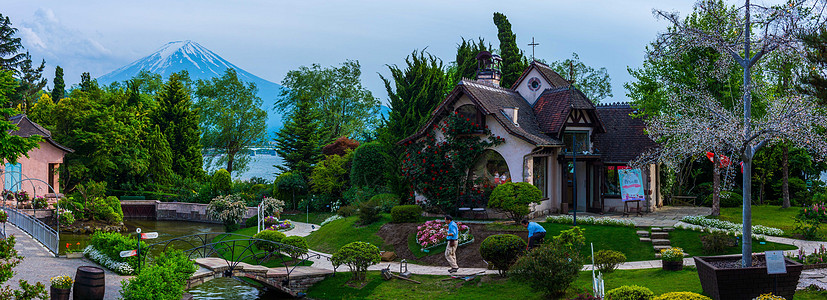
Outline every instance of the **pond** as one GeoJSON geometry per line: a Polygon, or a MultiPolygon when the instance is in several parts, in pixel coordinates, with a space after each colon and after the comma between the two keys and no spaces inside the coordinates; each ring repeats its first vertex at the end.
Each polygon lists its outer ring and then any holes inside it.
{"type": "Polygon", "coordinates": [[[209,281],[187,291],[186,292],[192,295],[195,300],[249,300],[288,299],[293,299],[292,297],[279,291],[269,290],[263,288],[260,284],[248,282],[239,278],[225,277],[221,277],[209,281]]]}
{"type": "MultiPolygon", "coordinates": [[[[163,241],[177,237],[195,234],[218,232],[224,232],[224,226],[219,224],[179,221],[164,221],[142,220],[125,220],[124,224],[129,230],[123,234],[128,234],[129,236],[136,237],[135,228],[141,228],[143,233],[150,232],[158,232],[158,238],[153,240],[147,240],[148,244],[163,241]]],[[[66,250],[65,244],[69,243],[72,250],[79,248],[81,249],[87,246],[91,235],[87,234],[78,234],[66,232],[60,232],[60,239],[61,245],[60,250],[60,254],[64,254],[66,250]],[[80,246],[76,245],[80,242],[80,246]]]]}

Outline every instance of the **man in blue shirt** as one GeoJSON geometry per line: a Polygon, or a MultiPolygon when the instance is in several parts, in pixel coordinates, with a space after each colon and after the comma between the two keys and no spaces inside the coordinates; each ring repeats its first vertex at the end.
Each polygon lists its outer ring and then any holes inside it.
{"type": "Polygon", "coordinates": [[[525,226],[528,230],[528,236],[529,240],[527,250],[533,249],[533,248],[537,247],[543,243],[546,231],[542,226],[535,222],[530,222],[524,218],[521,222],[523,226],[525,226]]]}
{"type": "Polygon", "coordinates": [[[458,227],[450,215],[445,215],[445,221],[448,225],[447,235],[446,237],[447,243],[446,247],[445,256],[451,268],[447,271],[450,273],[454,273],[457,272],[458,268],[456,257],[456,251],[458,244],[458,227]]]}

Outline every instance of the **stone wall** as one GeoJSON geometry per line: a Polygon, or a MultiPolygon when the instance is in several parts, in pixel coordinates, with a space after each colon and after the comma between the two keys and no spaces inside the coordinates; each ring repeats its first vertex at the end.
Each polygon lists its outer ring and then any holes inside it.
{"type": "MultiPolygon", "coordinates": [[[[162,202],[155,200],[122,200],[121,203],[122,206],[155,204],[156,220],[173,220],[212,223],[221,223],[209,217],[207,213],[207,208],[208,204],[176,202],[162,202]]],[[[243,219],[246,219],[257,215],[257,207],[247,207],[247,211],[243,219]]],[[[125,219],[130,217],[125,215],[125,219]]]]}

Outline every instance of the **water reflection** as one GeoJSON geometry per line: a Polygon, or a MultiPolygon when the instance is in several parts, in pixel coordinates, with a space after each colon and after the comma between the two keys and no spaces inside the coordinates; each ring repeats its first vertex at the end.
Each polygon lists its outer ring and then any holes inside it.
{"type": "Polygon", "coordinates": [[[190,294],[197,300],[258,300],[281,299],[293,299],[289,295],[276,291],[262,289],[258,284],[252,284],[238,278],[223,277],[211,280],[187,291],[190,294]]]}
{"type": "MultiPolygon", "coordinates": [[[[135,228],[141,228],[143,232],[158,232],[159,236],[155,239],[145,241],[149,244],[187,235],[216,232],[224,232],[224,228],[222,224],[200,223],[196,222],[176,221],[134,220],[125,220],[124,223],[129,230],[123,233],[136,238],[135,228]]],[[[60,237],[61,245],[60,250],[60,254],[65,253],[67,243],[70,244],[71,249],[74,250],[78,248],[77,243],[81,243],[80,248],[86,247],[92,234],[78,234],[66,232],[61,232],[60,237]]]]}

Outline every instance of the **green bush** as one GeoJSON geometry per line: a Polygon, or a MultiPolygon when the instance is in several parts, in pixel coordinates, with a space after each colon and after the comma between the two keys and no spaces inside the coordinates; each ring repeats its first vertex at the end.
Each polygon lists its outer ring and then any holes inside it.
{"type": "Polygon", "coordinates": [[[373,197],[377,195],[385,192],[383,188],[379,188],[367,186],[361,187],[353,186],[346,190],[342,195],[343,200],[343,204],[350,205],[356,204],[369,201],[373,197]]]}
{"type": "Polygon", "coordinates": [[[338,209],[337,214],[342,216],[343,217],[349,217],[357,214],[358,210],[357,206],[351,205],[345,205],[347,206],[342,206],[338,209]]]}
{"type": "Polygon", "coordinates": [[[117,197],[113,196],[107,196],[106,201],[107,205],[112,208],[113,214],[110,214],[107,218],[108,221],[115,223],[119,223],[123,222],[124,215],[121,206],[120,201],[117,197]]]}
{"type": "Polygon", "coordinates": [[[58,206],[63,209],[71,211],[74,216],[76,220],[81,220],[86,218],[85,209],[84,204],[80,201],[76,201],[74,197],[70,197],[68,198],[61,198],[58,202],[58,206]]]}
{"type": "Polygon", "coordinates": [[[700,238],[704,253],[707,254],[723,254],[724,250],[729,247],[737,246],[737,242],[735,238],[730,236],[723,232],[717,231],[705,235],[701,235],[700,238]]]}
{"type": "Polygon", "coordinates": [[[358,213],[360,225],[364,226],[365,225],[371,224],[379,220],[381,216],[381,209],[375,202],[371,201],[367,201],[359,204],[359,209],[358,213]]]}
{"type": "Polygon", "coordinates": [[[669,292],[653,298],[652,300],[711,300],[711,298],[692,292],[669,292]]]}
{"type": "Polygon", "coordinates": [[[379,248],[369,243],[361,242],[352,242],[342,247],[335,252],[332,257],[331,260],[334,266],[347,265],[353,274],[353,279],[357,281],[364,281],[366,277],[367,269],[370,266],[380,262],[380,257],[379,248]]]}
{"type": "MultiPolygon", "coordinates": [[[[126,262],[134,269],[136,269],[138,261],[138,256],[135,256],[123,258],[119,255],[121,251],[134,250],[138,248],[138,240],[134,238],[131,238],[115,232],[103,232],[99,231],[90,236],[89,245],[93,246],[96,250],[105,255],[114,261],[119,262],[126,262]]],[[[146,249],[146,243],[142,241],[141,244],[141,249],[146,249]]],[[[145,257],[146,253],[142,251],[141,257],[145,257]]]]}
{"type": "Polygon", "coordinates": [[[601,250],[594,254],[594,259],[595,265],[601,272],[606,273],[610,273],[617,269],[618,266],[626,261],[626,256],[622,253],[618,251],[610,250],[601,250]]]}
{"type": "Polygon", "coordinates": [[[93,219],[102,221],[113,222],[119,218],[117,214],[109,204],[106,198],[98,197],[93,199],[90,205],[89,209],[92,215],[93,219]]]}
{"type": "Polygon", "coordinates": [[[563,294],[570,285],[576,280],[583,265],[583,260],[579,251],[556,242],[552,242],[543,245],[530,251],[525,255],[519,258],[515,264],[511,267],[510,276],[515,280],[526,283],[534,290],[542,293],[548,298],[553,298],[558,297],[563,294]]]}
{"type": "Polygon", "coordinates": [[[278,249],[278,245],[272,243],[266,242],[266,241],[271,241],[277,243],[281,243],[286,236],[284,233],[278,231],[272,230],[264,230],[252,236],[253,238],[263,240],[267,240],[265,241],[256,241],[255,243],[256,247],[267,252],[271,252],[278,249]]]}
{"type": "Polygon", "coordinates": [[[326,155],[324,160],[316,163],[310,176],[311,189],[314,193],[335,195],[340,196],[346,186],[349,173],[348,165],[352,156],[352,151],[347,151],[345,155],[341,156],[336,154],[332,155],[326,155]]]}
{"type": "Polygon", "coordinates": [[[295,247],[296,248],[285,247],[285,253],[290,256],[295,260],[300,256],[308,252],[308,246],[306,241],[304,237],[296,236],[288,236],[280,240],[283,244],[295,247]]]}
{"type": "Polygon", "coordinates": [[[211,182],[212,189],[220,192],[226,194],[230,192],[232,188],[232,183],[231,174],[227,170],[223,169],[219,169],[212,175],[211,182]]]}
{"type": "Polygon", "coordinates": [[[491,194],[489,198],[488,207],[503,210],[512,220],[519,221],[530,212],[529,207],[529,203],[539,203],[542,196],[541,191],[536,187],[531,184],[524,182],[507,182],[496,187],[491,194]]]}
{"type": "Polygon", "coordinates": [[[480,253],[483,259],[490,263],[499,271],[500,275],[505,275],[507,271],[515,262],[526,249],[527,245],[525,241],[518,236],[511,234],[498,234],[487,237],[480,246],[480,253]]]}
{"type": "MultiPolygon", "coordinates": [[[[742,205],[742,197],[741,195],[731,191],[720,191],[720,197],[721,207],[738,207],[742,205]]],[[[711,195],[710,198],[711,200],[711,195]]]]}
{"type": "Polygon", "coordinates": [[[390,193],[384,193],[373,196],[368,202],[373,202],[377,204],[380,208],[382,212],[386,213],[390,212],[392,208],[400,204],[400,198],[398,195],[390,193]]]}
{"type": "Polygon", "coordinates": [[[47,207],[48,207],[48,202],[43,198],[38,196],[32,199],[32,207],[35,209],[43,209],[47,207]]]}
{"type": "Polygon", "coordinates": [[[383,173],[385,169],[385,157],[387,152],[384,146],[379,142],[373,141],[360,146],[354,151],[351,164],[350,175],[351,186],[384,186],[383,173]]]}
{"type": "Polygon", "coordinates": [[[256,227],[258,226],[258,216],[256,215],[249,218],[245,221],[245,228],[256,227]]]}
{"type": "Polygon", "coordinates": [[[288,199],[291,207],[296,210],[302,195],[307,189],[307,184],[303,176],[299,174],[290,172],[284,172],[278,176],[274,182],[274,186],[275,186],[273,194],[279,199],[288,199]]]}
{"type": "Polygon", "coordinates": [[[401,206],[396,206],[391,209],[391,215],[393,223],[412,223],[419,222],[422,212],[422,208],[417,205],[399,205],[401,206]]]}
{"type": "Polygon", "coordinates": [[[210,217],[223,223],[227,232],[231,232],[236,230],[247,211],[247,207],[245,206],[244,202],[238,194],[232,194],[230,195],[222,195],[215,198],[208,204],[207,212],[210,217]]]}
{"type": "Polygon", "coordinates": [[[645,287],[634,285],[626,285],[628,286],[623,286],[610,290],[606,292],[606,296],[607,300],[650,300],[654,297],[654,293],[652,291],[645,287]]]}
{"type": "Polygon", "coordinates": [[[121,282],[121,297],[125,300],[151,299],[166,300],[177,300],[181,299],[188,279],[197,269],[193,262],[180,250],[174,250],[170,252],[162,253],[155,258],[155,263],[143,268],[139,274],[132,278],[121,282]]]}

